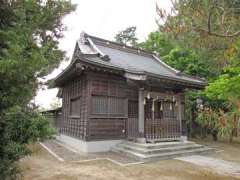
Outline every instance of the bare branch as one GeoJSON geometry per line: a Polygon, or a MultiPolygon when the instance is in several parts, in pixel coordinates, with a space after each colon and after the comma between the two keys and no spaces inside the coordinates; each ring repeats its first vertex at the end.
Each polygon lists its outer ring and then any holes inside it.
{"type": "Polygon", "coordinates": [[[238,31],[234,33],[229,34],[225,33],[227,34],[222,34],[214,32],[212,32],[207,29],[198,28],[194,28],[194,30],[199,32],[203,32],[209,35],[219,37],[230,38],[238,36],[240,36],[240,31],[238,31]]]}
{"type": "Polygon", "coordinates": [[[213,14],[213,10],[216,9],[217,9],[221,10],[223,14],[222,17],[222,25],[224,24],[225,14],[225,9],[222,7],[218,7],[220,6],[213,5],[209,10],[209,12],[207,24],[207,29],[197,28],[193,28],[197,31],[204,32],[209,35],[219,37],[229,38],[238,36],[240,35],[240,31],[235,32],[230,34],[229,32],[228,34],[228,31],[224,34],[213,32],[212,33],[211,24],[211,18],[213,14]]]}

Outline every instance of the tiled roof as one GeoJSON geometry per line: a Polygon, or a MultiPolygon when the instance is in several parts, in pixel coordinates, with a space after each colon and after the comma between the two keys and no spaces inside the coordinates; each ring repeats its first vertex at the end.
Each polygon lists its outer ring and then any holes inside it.
{"type": "Polygon", "coordinates": [[[95,66],[106,67],[115,70],[121,70],[121,72],[125,72],[126,75],[129,79],[129,73],[133,75],[132,77],[139,74],[140,76],[144,75],[144,77],[153,78],[157,78],[163,80],[171,80],[175,82],[183,83],[188,86],[192,87],[196,87],[200,88],[205,86],[206,82],[202,79],[190,76],[183,73],[169,66],[162,61],[155,54],[139,49],[114,42],[113,42],[89,35],[85,33],[82,33],[80,38],[77,42],[74,54],[78,54],[75,58],[73,55],[73,59],[70,65],[60,74],[56,77],[55,82],[59,79],[64,78],[66,74],[70,71],[72,66],[78,61],[86,62],[95,66]]]}
{"type": "Polygon", "coordinates": [[[108,65],[113,66],[124,69],[125,71],[139,73],[144,73],[173,79],[175,80],[186,81],[190,83],[205,84],[204,80],[186,75],[170,67],[160,60],[155,54],[138,49],[113,42],[92,36],[86,34],[82,34],[82,39],[78,41],[78,45],[82,54],[96,54],[100,53],[102,56],[106,55],[110,57],[109,61],[105,61],[104,59],[95,57],[93,58],[87,58],[90,60],[104,65],[108,65]]]}

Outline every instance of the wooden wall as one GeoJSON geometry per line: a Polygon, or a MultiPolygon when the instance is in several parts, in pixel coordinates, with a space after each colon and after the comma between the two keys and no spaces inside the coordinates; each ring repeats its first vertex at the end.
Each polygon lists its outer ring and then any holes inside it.
{"type": "Polygon", "coordinates": [[[126,83],[125,79],[120,76],[104,73],[99,73],[89,72],[87,78],[89,85],[89,98],[88,103],[89,101],[88,124],[88,130],[87,140],[93,140],[116,139],[120,139],[125,138],[126,134],[125,129],[126,129],[127,111],[127,105],[126,90],[125,92],[126,87],[126,83]]]}
{"type": "Polygon", "coordinates": [[[61,124],[61,128],[59,129],[60,133],[61,133],[74,137],[81,139],[86,139],[87,129],[87,95],[86,97],[87,91],[87,84],[86,77],[87,76],[83,75],[81,76],[76,78],[69,81],[70,82],[63,87],[62,102],[62,116],[60,124],[61,124]],[[77,107],[73,107],[74,104],[78,104],[77,107]],[[80,103],[76,103],[76,101],[78,102],[80,103]]]}
{"type": "MultiPolygon", "coordinates": [[[[104,72],[96,72],[89,70],[88,71],[65,84],[63,88],[62,99],[63,97],[62,116],[58,122],[59,132],[76,138],[88,141],[99,140],[105,140],[122,139],[126,138],[135,140],[138,136],[138,90],[136,86],[132,86],[127,85],[126,79],[120,75],[116,75],[104,72]]],[[[146,102],[145,109],[145,135],[149,138],[163,138],[162,134],[164,127],[166,130],[164,123],[171,128],[172,133],[180,133],[179,128],[182,128],[183,133],[185,130],[184,117],[181,119],[183,120],[182,127],[175,123],[179,123],[174,119],[166,119],[166,115],[164,115],[165,120],[152,120],[152,113],[147,111],[151,111],[151,107],[147,107],[149,102],[146,102]],[[156,129],[155,126],[159,126],[156,129]],[[161,132],[159,129],[160,126],[161,132]]],[[[184,96],[181,100],[182,105],[184,105],[184,96]]],[[[178,134],[171,135],[178,138],[179,134],[178,134]]],[[[159,103],[155,107],[159,109],[159,103]]],[[[159,115],[155,113],[155,118],[159,115]]],[[[181,113],[184,114],[184,109],[181,113]]]]}

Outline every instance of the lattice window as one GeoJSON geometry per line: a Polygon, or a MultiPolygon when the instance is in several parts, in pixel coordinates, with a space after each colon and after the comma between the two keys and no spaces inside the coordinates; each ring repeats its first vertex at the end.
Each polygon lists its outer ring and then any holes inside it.
{"type": "Polygon", "coordinates": [[[110,116],[111,115],[124,115],[125,113],[125,99],[116,97],[108,97],[108,102],[109,108],[108,108],[110,116]]]}
{"type": "Polygon", "coordinates": [[[93,96],[92,99],[92,113],[95,114],[107,114],[108,112],[108,98],[103,96],[93,96]]]}
{"type": "Polygon", "coordinates": [[[81,98],[79,97],[75,98],[74,98],[70,100],[70,116],[80,116],[80,112],[81,98]]]}
{"type": "Polygon", "coordinates": [[[124,116],[126,113],[126,100],[123,98],[116,97],[98,96],[94,95],[96,96],[92,96],[92,114],[97,115],[111,115],[115,116],[119,115],[120,116],[124,116]]]}

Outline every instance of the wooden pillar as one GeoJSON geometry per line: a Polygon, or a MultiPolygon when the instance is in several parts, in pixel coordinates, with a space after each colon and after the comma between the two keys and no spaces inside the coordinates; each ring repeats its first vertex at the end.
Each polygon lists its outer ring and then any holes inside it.
{"type": "Polygon", "coordinates": [[[182,100],[181,95],[179,95],[177,101],[178,99],[178,112],[177,117],[179,121],[180,125],[179,126],[181,127],[179,127],[181,135],[182,137],[182,118],[183,120],[182,113],[182,107],[183,109],[182,104],[182,100]]]}
{"type": "Polygon", "coordinates": [[[187,140],[186,127],[186,123],[184,115],[185,109],[184,105],[185,101],[185,97],[184,94],[180,94],[179,97],[179,102],[178,113],[179,111],[178,115],[179,113],[178,117],[179,115],[180,127],[181,138],[184,142],[185,141],[187,140]]]}
{"type": "Polygon", "coordinates": [[[145,142],[144,133],[144,88],[139,88],[138,97],[138,126],[139,136],[138,141],[141,142],[145,142]]]}

